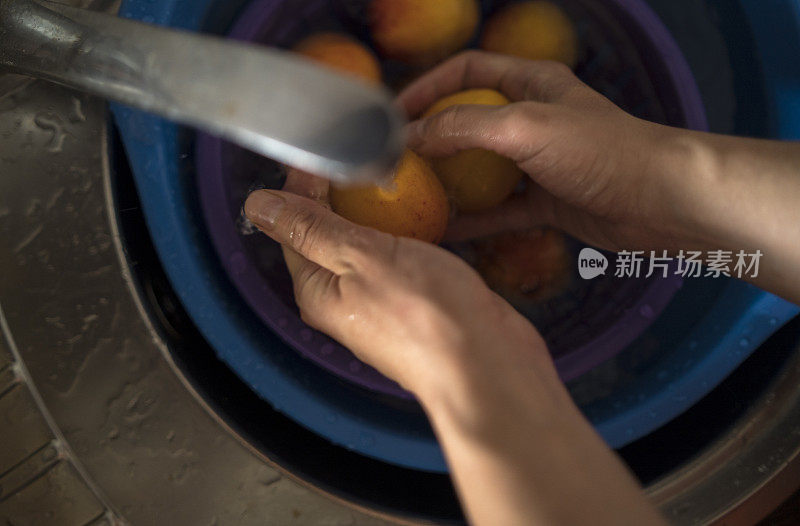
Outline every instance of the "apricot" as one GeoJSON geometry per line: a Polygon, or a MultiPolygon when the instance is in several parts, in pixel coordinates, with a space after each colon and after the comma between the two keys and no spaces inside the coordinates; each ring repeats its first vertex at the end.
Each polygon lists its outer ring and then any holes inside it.
{"type": "Polygon", "coordinates": [[[508,299],[527,299],[545,302],[563,292],[570,280],[570,257],[565,237],[562,233],[551,229],[533,229],[521,232],[507,232],[476,242],[477,263],[476,268],[491,288],[508,299]]]}
{"type": "Polygon", "coordinates": [[[484,50],[516,56],[534,60],[549,60],[561,62],[572,68],[577,64],[579,47],[577,34],[572,21],[560,7],[550,2],[542,0],[517,2],[502,9],[491,17],[485,25],[481,40],[481,46],[484,50]]]}
{"type": "Polygon", "coordinates": [[[397,236],[413,238],[438,244],[444,235],[449,217],[449,205],[444,189],[430,166],[421,158],[410,151],[406,151],[399,162],[392,181],[385,187],[375,185],[345,186],[331,185],[330,200],[333,211],[358,224],[377,229],[397,236]]]}
{"type": "Polygon", "coordinates": [[[479,21],[479,6],[477,0],[372,0],[367,8],[371,33],[377,48],[383,56],[411,64],[422,65],[430,64],[446,57],[464,47],[474,34],[479,21]]]}
{"type": "MultiPolygon", "coordinates": [[[[449,157],[431,159],[434,169],[457,208],[463,212],[475,212],[494,207],[509,197],[524,174],[513,161],[490,151],[479,149],[469,149],[449,157]]],[[[429,117],[452,106],[464,104],[489,105],[500,106],[510,102],[504,95],[492,89],[471,89],[454,94],[437,101],[422,117],[429,117]]]]}
{"type": "Polygon", "coordinates": [[[382,79],[381,67],[379,61],[368,47],[355,39],[341,33],[323,32],[308,37],[295,46],[294,51],[310,59],[330,67],[335,70],[358,77],[372,84],[380,84],[382,79]]]}

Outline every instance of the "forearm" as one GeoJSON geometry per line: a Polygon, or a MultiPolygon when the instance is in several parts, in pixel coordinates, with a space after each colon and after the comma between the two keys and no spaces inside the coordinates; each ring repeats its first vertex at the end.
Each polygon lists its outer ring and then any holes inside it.
{"type": "Polygon", "coordinates": [[[678,237],[686,245],[674,248],[704,250],[728,250],[735,254],[741,250],[749,253],[762,252],[758,276],[749,280],[755,284],[795,302],[800,302],[800,144],[794,143],[737,138],[710,134],[680,131],[668,134],[660,149],[669,160],[661,163],[661,169],[665,171],[664,180],[670,183],[676,223],[683,230],[678,237]]]}
{"type": "Polygon", "coordinates": [[[451,371],[448,388],[439,394],[424,396],[422,400],[445,451],[455,483],[471,522],[477,525],[508,525],[529,524],[564,525],[580,524],[615,525],[631,524],[640,525],[662,524],[662,520],[646,500],[639,486],[620,461],[594,431],[575,406],[549,362],[546,350],[524,349],[532,357],[508,359],[520,349],[493,349],[488,364],[473,362],[458,365],[456,374],[451,371]]]}

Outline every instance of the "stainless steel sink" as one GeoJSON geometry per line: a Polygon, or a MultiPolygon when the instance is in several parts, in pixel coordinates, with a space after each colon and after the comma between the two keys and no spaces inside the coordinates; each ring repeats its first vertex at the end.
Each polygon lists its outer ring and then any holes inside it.
{"type": "MultiPolygon", "coordinates": [[[[225,414],[225,410],[196,389],[198,380],[177,363],[170,346],[176,331],[137,278],[137,262],[121,232],[120,219],[127,211],[118,206],[113,154],[122,154],[109,148],[108,116],[104,102],[43,82],[5,74],[0,79],[0,392],[0,520],[12,524],[60,525],[105,524],[281,524],[372,525],[411,521],[395,510],[360,498],[357,502],[329,483],[314,482],[253,440],[225,414]]],[[[800,485],[800,348],[795,341],[780,348],[786,359],[760,392],[729,393],[748,400],[748,409],[710,442],[647,486],[649,495],[676,524],[753,524],[800,485]]]]}

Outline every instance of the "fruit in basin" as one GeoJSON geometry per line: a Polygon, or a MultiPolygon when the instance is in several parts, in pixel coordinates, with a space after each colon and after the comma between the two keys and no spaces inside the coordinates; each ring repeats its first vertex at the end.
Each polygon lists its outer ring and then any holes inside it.
{"type": "Polygon", "coordinates": [[[295,46],[294,50],[310,59],[330,67],[340,72],[350,74],[373,84],[380,84],[382,79],[381,67],[377,59],[369,48],[357,40],[345,34],[329,32],[322,32],[308,37],[295,46]]]}
{"type": "MultiPolygon", "coordinates": [[[[494,207],[509,197],[524,174],[513,161],[490,151],[479,149],[469,149],[449,157],[430,159],[435,171],[459,211],[464,212],[475,212],[494,207]]],[[[430,107],[423,117],[429,117],[453,106],[465,104],[500,106],[508,104],[509,100],[498,91],[487,89],[474,89],[460,92],[443,98],[430,107]]]]}
{"type": "Polygon", "coordinates": [[[487,21],[481,39],[481,46],[484,50],[516,56],[534,60],[549,60],[561,62],[572,68],[576,65],[579,51],[578,39],[575,28],[571,20],[561,8],[550,2],[541,0],[514,3],[500,10],[487,21]]]}
{"type": "Polygon", "coordinates": [[[563,292],[570,280],[570,256],[564,234],[551,229],[534,229],[522,232],[508,232],[475,242],[477,257],[476,268],[491,288],[508,299],[528,299],[545,302],[563,292]]]}
{"type": "Polygon", "coordinates": [[[477,0],[372,0],[367,8],[371,33],[376,46],[383,56],[415,65],[427,65],[442,59],[464,47],[474,34],[478,24],[480,15],[477,0]]]}
{"type": "Polygon", "coordinates": [[[410,151],[406,151],[398,164],[393,180],[385,187],[375,185],[347,186],[332,185],[330,195],[332,209],[340,215],[358,224],[374,228],[398,236],[414,238],[434,243],[441,241],[446,229],[449,218],[449,205],[444,189],[431,168],[426,161],[410,151]]]}

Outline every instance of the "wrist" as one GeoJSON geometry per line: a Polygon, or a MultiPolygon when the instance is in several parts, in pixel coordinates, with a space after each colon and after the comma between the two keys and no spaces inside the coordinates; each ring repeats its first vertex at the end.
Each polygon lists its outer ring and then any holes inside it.
{"type": "Polygon", "coordinates": [[[656,215],[657,221],[665,231],[666,247],[671,250],[697,250],[711,248],[727,248],[718,245],[722,239],[727,239],[724,231],[726,225],[731,226],[726,216],[729,210],[728,192],[729,181],[725,181],[721,154],[711,140],[712,135],[663,126],[659,126],[658,139],[655,145],[654,166],[652,172],[655,200],[661,204],[660,209],[661,213],[656,215]]]}
{"type": "Polygon", "coordinates": [[[438,382],[430,382],[416,391],[419,400],[435,427],[457,428],[462,433],[476,437],[495,433],[506,409],[524,404],[531,419],[539,422],[544,427],[550,427],[570,412],[579,413],[556,371],[546,346],[537,335],[540,344],[532,347],[529,342],[521,342],[517,346],[493,344],[489,353],[486,349],[459,353],[460,358],[452,361],[447,366],[440,368],[438,382]]]}

